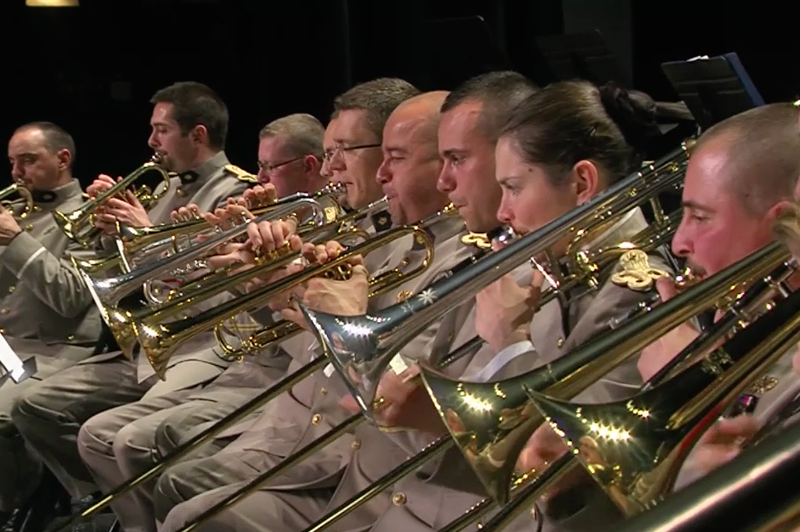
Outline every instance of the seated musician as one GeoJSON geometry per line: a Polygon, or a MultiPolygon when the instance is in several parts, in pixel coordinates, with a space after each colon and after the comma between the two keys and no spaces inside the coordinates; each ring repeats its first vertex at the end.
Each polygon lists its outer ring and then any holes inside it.
{"type": "MultiPolygon", "coordinates": [[[[693,149],[686,174],[683,191],[683,218],[671,243],[674,253],[686,259],[688,267],[701,279],[715,274],[773,241],[773,226],[790,201],[800,170],[800,153],[797,149],[798,129],[798,110],[790,104],[770,104],[736,115],[712,127],[703,134],[693,149]]],[[[676,485],[678,489],[735,456],[739,450],[738,438],[747,439],[783,405],[800,391],[800,380],[792,371],[792,354],[787,354],[750,392],[758,397],[755,413],[722,420],[703,435],[684,466],[676,485]]],[[[687,322],[670,331],[645,349],[639,358],[638,367],[643,379],[648,379],[699,335],[694,326],[687,322]]],[[[620,512],[599,489],[592,486],[597,495],[585,498],[593,502],[561,525],[566,529],[589,530],[623,518],[620,512]]],[[[566,450],[561,439],[543,427],[529,442],[520,461],[526,468],[539,466],[560,456],[566,450]]],[[[662,299],[667,300],[676,293],[676,286],[668,279],[659,279],[657,288],[662,299]]],[[[564,488],[566,484],[554,488],[554,493],[564,488]]]]}
{"type": "MultiPolygon", "coordinates": [[[[180,422],[183,432],[189,432],[220,419],[246,402],[283,376],[289,361],[287,357],[265,352],[262,356],[248,356],[240,363],[233,364],[201,389],[192,388],[170,392],[107,410],[94,416],[83,424],[78,435],[78,451],[101,491],[106,492],[148,469],[157,455],[156,429],[167,418],[180,422]]],[[[314,193],[327,183],[320,174],[324,130],[317,118],[304,114],[293,114],[270,122],[261,131],[258,153],[259,167],[259,180],[265,186],[248,189],[238,201],[246,205],[249,199],[259,201],[276,196],[277,189],[289,194],[300,192],[314,193]]],[[[124,530],[154,530],[155,522],[152,512],[151,494],[155,480],[114,503],[112,508],[124,530]]],[[[175,219],[193,217],[200,211],[196,204],[190,204],[175,212],[175,219]]],[[[248,335],[252,331],[246,330],[239,334],[248,335]]]]}
{"type": "Polygon", "coordinates": [[[90,356],[100,333],[100,317],[92,300],[67,256],[78,249],[58,227],[53,216],[54,211],[69,212],[83,204],[82,190],[71,172],[75,151],[74,139],[59,126],[48,122],[33,122],[17,128],[7,145],[13,180],[32,195],[32,206],[21,200],[0,208],[0,267],[0,333],[18,358],[27,362],[24,373],[16,374],[20,368],[4,360],[0,380],[0,471],[0,524],[29,497],[37,485],[39,464],[25,446],[9,416],[15,399],[25,390],[52,374],[90,356]]]}
{"type": "MultiPolygon", "coordinates": [[[[289,395],[278,398],[269,418],[261,417],[259,431],[252,430],[210,459],[180,464],[164,473],[158,483],[156,507],[159,518],[165,518],[161,530],[177,530],[239,489],[259,473],[266,472],[283,457],[311,442],[350,415],[339,406],[342,388],[337,375],[324,371],[316,376],[312,396],[297,385],[289,395]],[[285,401],[313,401],[312,416],[302,419],[305,423],[284,425],[282,410],[285,401]],[[209,491],[222,475],[238,481],[209,491]],[[192,490],[198,495],[186,500],[192,490]]],[[[383,460],[376,464],[378,475],[405,458],[405,452],[370,426],[363,424],[356,428],[354,436],[344,436],[243,499],[239,503],[200,525],[198,530],[268,529],[273,530],[300,530],[321,516],[343,475],[351,474],[351,468],[345,470],[350,454],[376,439],[383,452],[383,460]]],[[[383,129],[383,162],[377,172],[377,179],[388,199],[393,225],[406,224],[435,215],[447,202],[446,196],[435,189],[441,165],[436,143],[440,105],[447,93],[433,92],[413,97],[396,106],[383,129]]],[[[354,273],[349,281],[312,280],[301,292],[304,301],[313,308],[334,304],[348,313],[363,312],[367,305],[367,275],[394,269],[407,272],[417,267],[428,253],[417,239],[403,238],[379,270],[367,272],[359,257],[353,257],[354,273]],[[346,292],[338,291],[339,286],[347,286],[346,292]]],[[[378,310],[418,293],[439,276],[469,256],[474,251],[461,243],[463,222],[455,216],[445,216],[430,225],[427,231],[434,244],[434,259],[420,276],[405,281],[384,295],[369,298],[369,306],[378,310]]],[[[433,350],[433,357],[442,357],[451,350],[453,335],[467,313],[456,311],[445,319],[435,321],[403,351],[410,355],[431,350],[430,343],[437,331],[442,339],[433,350]]],[[[324,260],[329,251],[335,256],[341,249],[333,243],[315,249],[324,260]]],[[[285,309],[284,316],[299,318],[296,309],[285,309]]]]}
{"type": "MultiPolygon", "coordinates": [[[[80,459],[75,441],[80,426],[93,415],[117,406],[139,400],[147,393],[153,394],[194,387],[220,374],[226,364],[209,349],[215,344],[213,334],[204,334],[197,337],[170,360],[167,380],[160,383],[146,357],[137,355],[130,361],[118,350],[98,355],[51,376],[23,391],[12,411],[12,419],[25,439],[74,499],[79,500],[96,490],[93,478],[80,459]]],[[[97,225],[112,233],[110,223],[117,222],[139,226],[168,223],[171,212],[192,202],[207,210],[224,205],[228,197],[239,197],[247,185],[241,170],[230,165],[224,151],[228,122],[228,113],[224,102],[206,85],[190,82],[181,82],[158,91],[151,100],[154,105],[151,120],[152,132],[148,142],[151,148],[162,155],[166,169],[178,173],[166,195],[148,211],[130,193],[125,201],[119,198],[108,199],[97,219],[97,225]]],[[[100,177],[90,188],[90,196],[108,188],[110,178],[100,177]]]]}
{"type": "MultiPolygon", "coordinates": [[[[646,135],[655,134],[654,118],[645,103],[609,85],[599,90],[587,82],[555,83],[528,96],[512,111],[506,110],[507,122],[480,129],[493,123],[487,117],[497,116],[498,104],[509,99],[503,84],[495,85],[472,81],[444,109],[440,133],[441,149],[459,163],[442,180],[453,199],[462,198],[474,220],[495,211],[499,220],[524,235],[539,228],[585,202],[640,167],[642,157],[636,148],[646,135]],[[490,184],[502,190],[497,204],[489,205],[479,197],[490,184]],[[458,135],[451,128],[464,128],[469,123],[469,133],[458,135]],[[486,159],[484,146],[497,144],[486,159]],[[469,155],[457,160],[462,151],[469,155]]],[[[606,330],[611,319],[629,314],[647,295],[609,281],[617,265],[608,265],[599,272],[599,289],[571,298],[563,309],[557,300],[546,304],[534,314],[544,281],[536,274],[524,285],[509,274],[477,294],[474,327],[468,336],[477,331],[487,344],[460,372],[443,370],[453,378],[466,381],[496,381],[531,370],[535,365],[550,362],[606,330]]],[[[370,530],[441,529],[487,495],[457,449],[449,449],[444,456],[393,485],[391,500],[370,530]]],[[[382,380],[379,395],[394,408],[381,409],[383,423],[416,429],[416,440],[425,443],[448,433],[423,389],[389,371],[382,380]]],[[[588,390],[583,397],[600,401],[631,394],[641,382],[633,361],[588,390]]],[[[587,243],[590,248],[625,241],[648,226],[640,210],[633,209],[587,243]]],[[[649,254],[651,266],[669,270],[657,252],[649,254]]],[[[527,514],[516,522],[528,530],[534,525],[527,514]]],[[[563,241],[554,250],[557,257],[566,253],[563,241]]],[[[355,493],[350,490],[339,502],[355,493]]]]}

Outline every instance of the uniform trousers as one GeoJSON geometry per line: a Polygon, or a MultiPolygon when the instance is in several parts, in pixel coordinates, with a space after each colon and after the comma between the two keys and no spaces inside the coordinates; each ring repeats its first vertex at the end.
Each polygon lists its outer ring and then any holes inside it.
{"type": "Polygon", "coordinates": [[[217,376],[224,368],[199,360],[185,360],[169,368],[166,381],[159,381],[155,376],[138,383],[137,362],[119,356],[94,362],[87,362],[65,369],[22,391],[10,413],[12,421],[38,457],[53,473],[73,498],[80,499],[98,490],[93,477],[84,465],[77,448],[77,437],[81,425],[97,414],[118,406],[207,382],[217,376]]]}
{"type": "MultiPolygon", "coordinates": [[[[181,445],[262,392],[262,388],[228,388],[211,383],[204,388],[175,391],[112,409],[92,417],[81,427],[78,437],[78,451],[100,489],[105,492],[146,471],[181,445]]],[[[156,532],[152,495],[158,476],[129,493],[111,505],[123,529],[127,532],[141,531],[156,532]]],[[[186,457],[188,459],[210,456],[224,447],[226,440],[212,439],[186,457]]]]}

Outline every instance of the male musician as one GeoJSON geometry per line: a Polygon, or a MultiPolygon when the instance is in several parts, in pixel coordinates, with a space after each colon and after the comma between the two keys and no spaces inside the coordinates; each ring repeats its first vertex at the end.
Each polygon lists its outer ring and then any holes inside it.
{"type": "Polygon", "coordinates": [[[33,208],[23,219],[24,203],[18,201],[11,207],[0,207],[0,310],[0,332],[19,358],[36,364],[26,370],[26,379],[16,383],[10,372],[13,368],[4,366],[0,380],[0,471],[0,516],[7,514],[24,502],[36,486],[39,466],[29,454],[9,417],[14,400],[24,390],[59,370],[90,356],[100,333],[100,318],[88,292],[68,259],[68,253],[77,249],[58,227],[53,216],[54,211],[69,212],[83,204],[81,185],[72,175],[75,147],[73,138],[59,126],[48,122],[34,122],[19,127],[9,141],[8,154],[13,179],[32,194],[33,208]]]}
{"type": "MultiPolygon", "coordinates": [[[[333,494],[351,452],[367,446],[376,446],[382,450],[382,460],[369,464],[370,470],[358,472],[347,466],[345,482],[359,482],[358,475],[378,476],[405,458],[405,452],[372,427],[361,425],[356,430],[355,438],[345,437],[328,447],[297,468],[266,484],[264,488],[205,524],[201,529],[216,530],[232,530],[238,528],[273,530],[300,530],[319,517],[333,494]]],[[[383,136],[384,160],[377,177],[389,202],[393,224],[402,224],[432,216],[446,204],[446,197],[434,188],[442,164],[436,146],[439,109],[446,93],[434,92],[411,98],[397,107],[386,123],[383,136]]],[[[231,467],[233,458],[245,460],[252,467],[257,459],[266,466],[258,470],[264,472],[278,461],[265,462],[265,454],[274,452],[265,436],[277,430],[288,430],[273,419],[274,426],[264,432],[260,443],[253,440],[243,449],[235,443],[219,453],[213,461],[187,462],[169,470],[160,478],[155,507],[160,519],[167,517],[161,530],[175,530],[242,486],[254,473],[243,468],[238,472],[239,482],[203,493],[196,489],[197,482],[212,487],[208,473],[231,467]],[[193,489],[199,495],[181,503],[193,489]]],[[[401,290],[369,301],[377,310],[412,295],[434,280],[438,274],[451,268],[471,252],[460,243],[460,220],[444,217],[431,225],[429,231],[435,246],[434,261],[422,275],[403,284],[401,290]]],[[[327,372],[317,383],[312,401],[317,405],[327,404],[325,410],[317,410],[295,450],[317,438],[347,416],[348,412],[339,408],[341,385],[327,377],[327,372]]],[[[366,270],[356,264],[351,281],[325,281],[317,278],[307,286],[303,300],[313,308],[325,304],[326,310],[342,309],[342,293],[366,294],[366,270]]],[[[430,349],[432,359],[441,357],[450,352],[454,331],[461,326],[465,312],[455,312],[441,323],[435,323],[403,351],[413,357],[430,349]],[[440,341],[432,347],[430,343],[438,328],[440,341]]],[[[425,254],[416,240],[397,248],[383,269],[397,268],[405,270],[415,267],[425,254]]],[[[303,323],[296,311],[288,311],[283,313],[303,323]]],[[[317,250],[323,255],[337,251],[329,246],[327,250],[317,250]]]]}
{"type": "MultiPolygon", "coordinates": [[[[283,375],[289,361],[288,357],[269,351],[256,356],[249,356],[240,363],[231,365],[218,377],[199,390],[191,389],[178,390],[110,409],[94,416],[83,424],[78,435],[78,451],[102,491],[106,492],[152,466],[153,456],[157,455],[156,430],[165,419],[171,419],[187,430],[196,431],[198,426],[218,420],[249,400],[283,375]]],[[[326,179],[320,174],[323,140],[323,128],[317,119],[307,114],[293,114],[275,120],[263,127],[259,135],[259,180],[264,183],[265,193],[275,193],[279,197],[299,192],[314,193],[325,185],[326,179]]],[[[155,521],[150,510],[152,485],[130,494],[130,504],[123,501],[112,506],[123,528],[130,531],[154,529],[155,521]]],[[[187,213],[198,208],[195,204],[178,211],[187,213]]]]}
{"type": "MultiPolygon", "coordinates": [[[[78,500],[95,490],[93,479],[79,457],[75,440],[80,426],[92,416],[116,406],[139,400],[147,393],[155,394],[190,388],[206,382],[221,373],[226,364],[209,349],[215,342],[212,334],[204,334],[194,338],[170,360],[167,379],[160,383],[145,356],[136,356],[130,361],[117,351],[98,355],[69,368],[26,390],[19,398],[12,412],[12,418],[26,440],[73,497],[78,500]]],[[[140,226],[167,223],[171,212],[191,202],[206,210],[223,205],[227,198],[240,196],[247,185],[243,171],[229,164],[224,149],[228,124],[228,111],[223,101],[207,86],[193,82],[181,82],[158,91],[151,100],[153,108],[149,146],[162,156],[166,168],[180,174],[171,180],[171,188],[158,203],[148,211],[130,192],[126,201],[115,197],[105,202],[105,211],[98,216],[98,226],[110,231],[110,224],[116,222],[140,226]]],[[[90,188],[90,195],[97,195],[110,186],[110,178],[101,176],[90,188]]]]}
{"type": "MultiPolygon", "coordinates": [[[[181,390],[113,409],[95,416],[82,426],[78,439],[80,453],[102,490],[106,491],[152,466],[152,456],[165,456],[181,443],[223,417],[267,388],[285,370],[286,352],[298,351],[305,357],[309,339],[308,335],[304,340],[294,339],[284,343],[280,351],[269,350],[244,359],[243,363],[235,364],[201,390],[181,390]]],[[[364,176],[375,175],[380,161],[375,164],[373,157],[360,157],[358,149],[341,151],[346,157],[327,157],[322,178],[316,154],[322,154],[323,138],[321,127],[310,115],[296,114],[273,121],[262,129],[259,147],[260,179],[269,193],[279,186],[285,191],[277,196],[299,192],[316,192],[324,183],[324,177],[345,182],[360,183],[364,176]],[[302,157],[292,163],[282,164],[292,157],[302,157]],[[330,169],[330,160],[335,162],[335,170],[330,169]]],[[[335,115],[325,132],[326,154],[337,150],[334,140],[339,134],[362,145],[372,141],[371,128],[386,121],[386,109],[419,92],[405,81],[394,79],[379,79],[356,86],[336,100],[335,115]],[[360,119],[340,122],[337,114],[357,113],[360,119]]],[[[112,506],[125,530],[155,530],[152,506],[152,486],[145,486],[112,506]]],[[[241,424],[190,457],[195,459],[214,452],[244,430],[245,424],[241,424]]],[[[386,212],[377,212],[358,226],[369,233],[387,229],[390,225],[386,212]]],[[[372,187],[352,201],[360,208],[380,198],[381,191],[373,192],[372,187]]],[[[383,251],[368,256],[368,264],[380,265],[383,251]]],[[[178,212],[184,216],[197,208],[191,205],[178,212]]]]}

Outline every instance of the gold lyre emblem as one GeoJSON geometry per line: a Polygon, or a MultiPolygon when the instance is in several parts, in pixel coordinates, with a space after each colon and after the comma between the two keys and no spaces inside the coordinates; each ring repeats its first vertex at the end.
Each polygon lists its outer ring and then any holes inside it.
{"type": "Polygon", "coordinates": [[[461,240],[463,244],[468,245],[474,246],[480,249],[490,249],[492,244],[485,233],[474,233],[470,232],[468,235],[463,236],[461,240]]]}
{"type": "Polygon", "coordinates": [[[412,293],[411,291],[407,290],[402,290],[397,294],[396,299],[397,303],[401,303],[411,297],[412,293]]]}
{"type": "Polygon", "coordinates": [[[650,266],[648,256],[643,250],[633,249],[625,252],[619,259],[619,264],[622,269],[612,275],[611,280],[615,285],[626,286],[633,291],[648,291],[652,287],[655,280],[661,277],[667,277],[669,274],[665,271],[650,266]]]}
{"type": "Polygon", "coordinates": [[[767,392],[773,389],[778,384],[779,380],[775,377],[771,375],[764,375],[754,382],[750,389],[750,392],[756,395],[762,395],[767,392]]]}

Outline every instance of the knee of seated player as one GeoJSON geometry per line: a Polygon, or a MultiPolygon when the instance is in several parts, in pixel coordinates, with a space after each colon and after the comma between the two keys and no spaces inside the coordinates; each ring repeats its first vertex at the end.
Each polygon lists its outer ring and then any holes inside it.
{"type": "Polygon", "coordinates": [[[154,444],[154,435],[152,429],[149,430],[134,423],[129,423],[118,430],[113,439],[113,453],[117,460],[123,462],[128,463],[133,460],[145,458],[148,462],[152,460],[152,451],[154,444]]]}
{"type": "Polygon", "coordinates": [[[59,412],[58,408],[52,408],[48,407],[50,394],[47,385],[47,381],[43,381],[35,385],[29,387],[24,390],[15,398],[10,414],[13,423],[18,427],[24,428],[30,425],[36,425],[42,422],[54,421],[59,412]]]}
{"type": "Polygon", "coordinates": [[[167,417],[157,427],[153,436],[155,447],[158,451],[161,457],[166,456],[181,444],[180,440],[181,436],[178,428],[179,424],[171,417],[167,417]]]}
{"type": "Polygon", "coordinates": [[[164,522],[167,516],[173,508],[190,498],[193,494],[189,495],[182,487],[190,473],[195,461],[189,461],[176,464],[162,473],[158,480],[154,489],[153,497],[156,517],[158,520],[164,522]]]}

